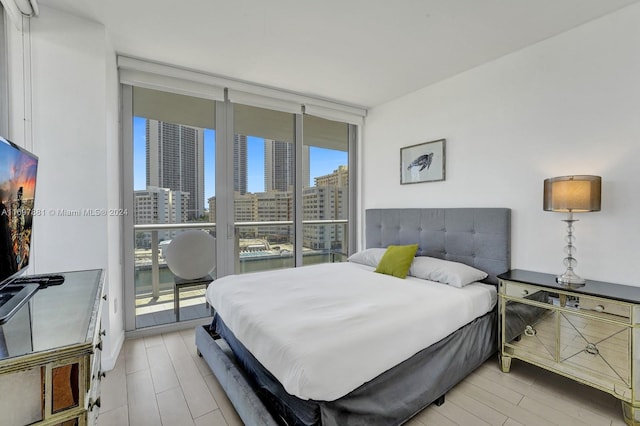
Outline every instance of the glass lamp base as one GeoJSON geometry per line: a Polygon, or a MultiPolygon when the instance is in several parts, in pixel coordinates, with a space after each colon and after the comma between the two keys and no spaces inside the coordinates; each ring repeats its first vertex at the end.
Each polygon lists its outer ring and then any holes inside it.
{"type": "Polygon", "coordinates": [[[556,281],[560,284],[567,285],[573,287],[577,287],[581,286],[585,284],[585,279],[580,277],[571,269],[567,269],[563,274],[556,277],[556,281]]]}

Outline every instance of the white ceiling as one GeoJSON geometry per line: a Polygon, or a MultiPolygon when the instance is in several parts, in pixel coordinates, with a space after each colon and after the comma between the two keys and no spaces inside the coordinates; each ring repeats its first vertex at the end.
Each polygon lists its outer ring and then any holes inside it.
{"type": "Polygon", "coordinates": [[[118,53],[179,66],[221,76],[366,107],[375,106],[575,27],[640,0],[302,0],[39,0],[41,17],[45,19],[48,6],[103,23],[118,53]]]}

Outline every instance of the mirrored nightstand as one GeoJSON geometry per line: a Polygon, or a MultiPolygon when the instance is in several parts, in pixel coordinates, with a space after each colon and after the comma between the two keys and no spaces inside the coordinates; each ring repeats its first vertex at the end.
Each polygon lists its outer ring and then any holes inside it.
{"type": "Polygon", "coordinates": [[[500,359],[502,371],[509,372],[513,357],[528,362],[612,394],[621,400],[625,421],[630,425],[640,425],[640,358],[640,311],[640,288],[596,281],[587,281],[584,286],[573,288],[556,283],[554,275],[520,270],[513,270],[499,276],[500,348],[500,359]]]}

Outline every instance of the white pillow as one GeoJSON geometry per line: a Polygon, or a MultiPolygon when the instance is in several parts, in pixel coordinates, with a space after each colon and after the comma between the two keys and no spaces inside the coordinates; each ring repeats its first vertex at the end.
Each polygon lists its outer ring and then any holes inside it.
{"type": "Polygon", "coordinates": [[[348,258],[348,261],[374,267],[374,268],[378,266],[378,264],[386,251],[386,248],[371,248],[355,253],[348,258]]]}
{"type": "Polygon", "coordinates": [[[456,287],[460,288],[471,283],[483,280],[489,275],[485,272],[474,268],[465,264],[426,256],[419,256],[414,258],[413,262],[410,268],[408,275],[423,279],[444,283],[456,287]]]}

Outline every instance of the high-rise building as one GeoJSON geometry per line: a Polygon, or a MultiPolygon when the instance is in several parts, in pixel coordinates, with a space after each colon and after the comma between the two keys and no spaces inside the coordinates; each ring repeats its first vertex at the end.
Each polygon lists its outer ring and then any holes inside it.
{"type": "Polygon", "coordinates": [[[314,178],[315,182],[315,186],[346,187],[348,186],[348,166],[344,165],[340,165],[338,168],[331,173],[326,175],[320,176],[314,178]]]}
{"type": "MultiPolygon", "coordinates": [[[[255,194],[257,198],[256,213],[257,220],[261,222],[268,222],[289,221],[293,220],[293,212],[294,208],[293,199],[293,195],[291,191],[271,191],[269,192],[259,193],[255,194]]],[[[293,237],[293,227],[290,225],[266,225],[258,227],[257,231],[259,235],[264,235],[269,236],[270,240],[274,242],[284,242],[291,241],[293,237]]]]}
{"type": "Polygon", "coordinates": [[[292,190],[295,180],[295,148],[293,143],[265,139],[265,165],[264,169],[265,183],[265,192],[279,191],[283,192],[292,190]]]}
{"type": "MultiPolygon", "coordinates": [[[[140,190],[134,191],[134,224],[151,224],[174,223],[185,222],[187,219],[190,197],[190,193],[179,191],[173,191],[167,188],[161,188],[148,186],[146,190],[140,190]]],[[[175,236],[175,231],[163,231],[158,231],[158,237],[160,241],[169,240],[175,236]]],[[[150,239],[150,232],[139,233],[144,242],[137,241],[135,245],[144,247],[148,246],[150,239]]]]}
{"type": "Polygon", "coordinates": [[[247,165],[247,136],[235,134],[234,137],[234,166],[233,170],[234,188],[234,192],[238,192],[241,196],[247,193],[247,178],[248,174],[247,165]]]}
{"type": "MultiPolygon", "coordinates": [[[[348,219],[348,167],[342,165],[329,174],[314,178],[315,186],[310,188],[305,188],[303,195],[303,218],[307,220],[348,219]]],[[[308,225],[304,227],[303,236],[303,243],[305,247],[321,250],[335,249],[342,250],[346,235],[346,224],[333,224],[331,225],[308,225]]]]}
{"type": "Polygon", "coordinates": [[[187,212],[187,220],[201,217],[204,213],[204,133],[202,129],[154,120],[147,120],[146,127],[147,144],[146,149],[146,185],[189,193],[189,202],[187,212]]]}

